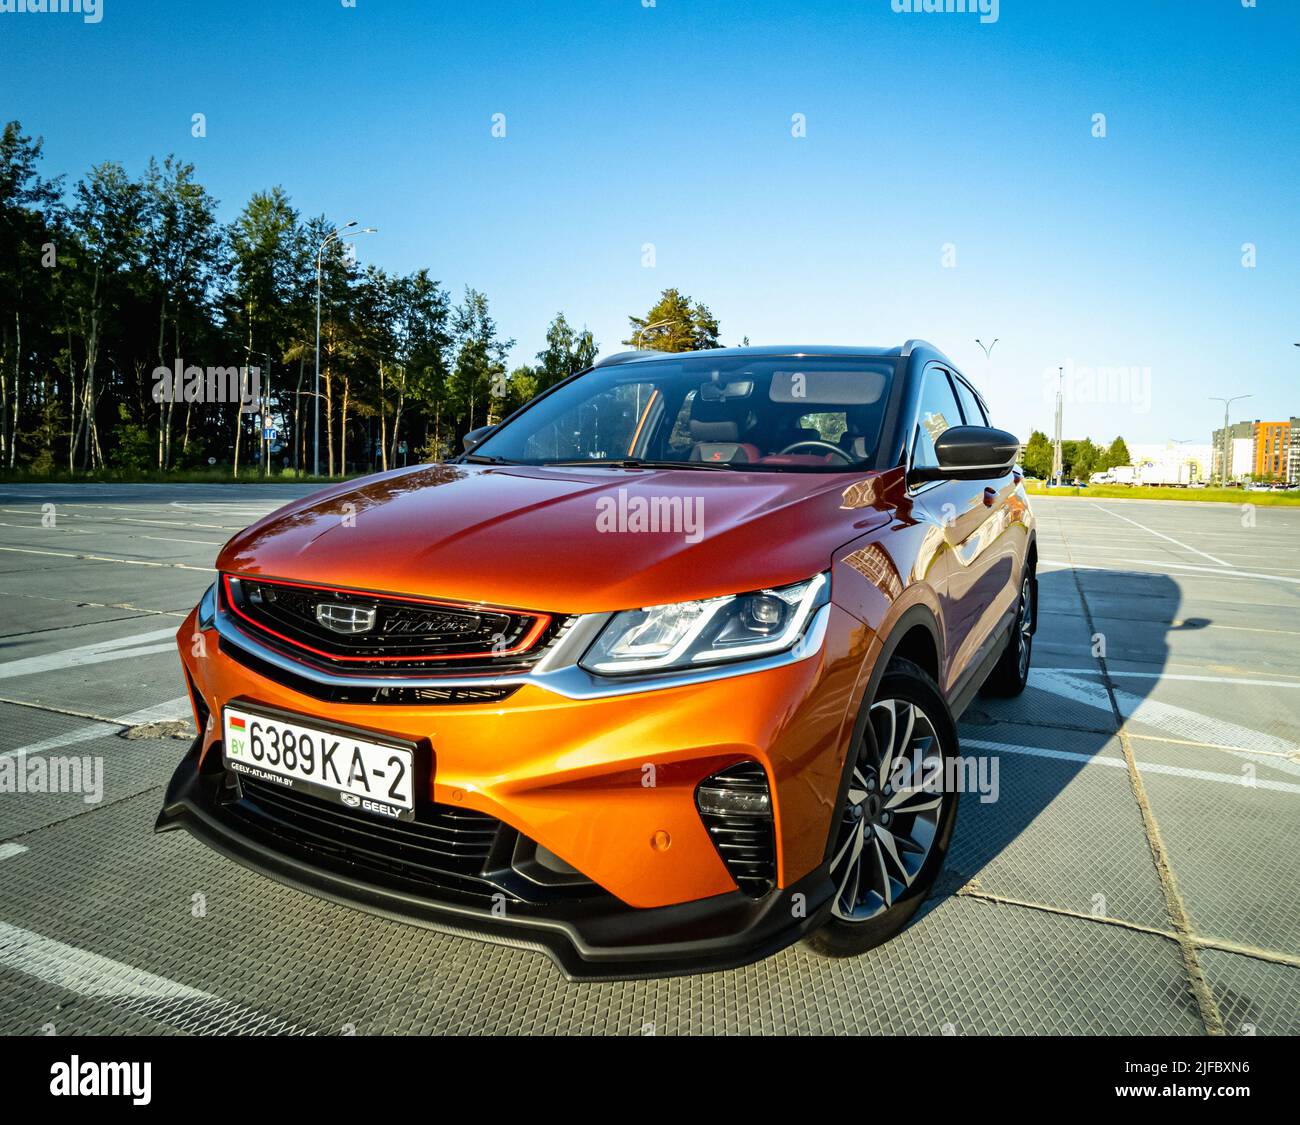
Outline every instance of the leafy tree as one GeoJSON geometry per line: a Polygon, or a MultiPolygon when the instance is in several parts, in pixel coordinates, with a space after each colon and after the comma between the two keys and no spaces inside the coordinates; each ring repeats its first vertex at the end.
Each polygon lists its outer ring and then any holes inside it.
{"type": "Polygon", "coordinates": [[[631,316],[632,337],[622,342],[640,348],[672,352],[681,352],[719,347],[719,324],[706,306],[680,293],[675,287],[663,291],[659,299],[644,317],[631,316]]]}
{"type": "MultiPolygon", "coordinates": [[[[10,121],[0,133],[0,463],[15,467],[25,393],[37,369],[32,362],[42,356],[49,357],[55,346],[54,326],[43,312],[56,304],[54,274],[47,247],[53,248],[56,260],[62,216],[61,179],[44,180],[37,170],[44,142],[24,135],[18,121],[10,121]]],[[[37,405],[51,393],[48,381],[32,396],[37,405]]],[[[48,454],[54,432],[42,426],[44,448],[48,454]]]]}
{"type": "Polygon", "coordinates": [[[1052,444],[1043,432],[1034,430],[1027,444],[1023,459],[1023,465],[1027,474],[1040,479],[1046,479],[1051,473],[1053,461],[1052,444]]]}
{"type": "Polygon", "coordinates": [[[106,379],[109,383],[126,368],[113,360],[124,360],[122,334],[130,319],[119,314],[132,304],[134,284],[140,273],[146,202],[142,185],[130,178],[119,163],[109,162],[93,167],[75,189],[70,219],[81,259],[77,290],[72,297],[82,348],[82,374],[79,389],[74,382],[68,466],[73,467],[81,450],[83,467],[94,468],[104,464],[98,417],[102,387],[100,377],[101,353],[107,351],[109,369],[106,379]]]}
{"type": "Polygon", "coordinates": [[[535,393],[545,390],[589,367],[594,362],[599,349],[590,331],[585,328],[579,333],[575,332],[569,324],[563,312],[558,312],[548,329],[546,336],[546,348],[537,354],[538,365],[536,369],[538,382],[535,393]]]}
{"type": "MultiPolygon", "coordinates": [[[[211,457],[238,470],[256,417],[237,409],[152,401],[153,370],[181,358],[188,367],[262,367],[268,414],[291,445],[294,467],[309,463],[316,341],[317,249],[335,227],[323,217],[303,220],[282,188],[256,192],[227,228],[215,223],[216,202],[198,181],[193,166],[174,157],[150,161],[138,179],[115,161],[92,167],[66,195],[61,180],[40,174],[42,146],[13,121],[0,130],[0,468],[24,464],[44,474],[60,464],[74,470],[170,471],[211,457]]],[[[504,413],[593,362],[598,349],[591,333],[556,315],[534,366],[516,366],[507,378],[506,360],[513,343],[496,328],[486,295],[469,287],[458,306],[426,269],[402,277],[358,268],[348,242],[332,241],[321,257],[321,408],[326,471],[350,470],[348,449],[366,445],[364,464],[390,464],[403,442],[437,458],[449,454],[462,433],[504,413]]],[[[667,290],[647,322],[673,315],[675,323],[648,332],[646,343],[672,349],[717,345],[717,324],[705,306],[667,290]]]]}
{"type": "MultiPolygon", "coordinates": [[[[404,413],[408,399],[424,422],[424,445],[428,447],[430,420],[433,424],[433,439],[438,449],[442,449],[442,411],[449,371],[449,356],[453,341],[452,311],[449,294],[423,268],[400,282],[399,299],[401,324],[391,457],[396,459],[404,413]]],[[[413,438],[408,438],[408,450],[415,445],[413,438]]]]}
{"type": "MultiPolygon", "coordinates": [[[[189,324],[199,324],[208,318],[207,304],[221,238],[215,217],[217,202],[194,179],[194,166],[169,156],[161,166],[151,159],[144,182],[144,268],[158,309],[156,359],[159,367],[170,367],[172,359],[183,358],[189,324]],[[170,321],[172,342],[169,350],[165,341],[170,321]]],[[[160,405],[157,466],[164,470],[171,464],[171,432],[175,403],[165,399],[160,405]]]]}
{"type": "Polygon", "coordinates": [[[1132,457],[1122,436],[1117,436],[1108,447],[1103,459],[1103,468],[1108,469],[1120,466],[1127,466],[1132,464],[1132,457]]]}
{"type": "Polygon", "coordinates": [[[1087,481],[1093,472],[1099,471],[1098,466],[1103,451],[1088,439],[1084,438],[1074,444],[1073,452],[1068,471],[1068,475],[1075,479],[1087,481]]]}
{"type": "Polygon", "coordinates": [[[490,315],[488,299],[482,292],[467,288],[463,302],[454,310],[452,324],[458,341],[454,366],[446,386],[447,399],[456,420],[457,438],[487,421],[491,413],[493,400],[504,400],[507,388],[505,376],[505,358],[515,341],[498,339],[496,323],[490,315]],[[483,422],[478,420],[481,409],[483,422]]]}

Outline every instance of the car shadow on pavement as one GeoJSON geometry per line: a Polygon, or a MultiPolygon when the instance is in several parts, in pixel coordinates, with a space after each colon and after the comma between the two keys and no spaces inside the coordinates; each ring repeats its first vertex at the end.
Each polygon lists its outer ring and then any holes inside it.
{"type": "Polygon", "coordinates": [[[1163,898],[1118,735],[1119,723],[1094,649],[1098,634],[1115,633],[1105,651],[1109,662],[1140,661],[1144,676],[1123,679],[1126,714],[1152,689],[1167,662],[1170,629],[1205,627],[1205,619],[1175,624],[1182,595],[1176,582],[1164,574],[1088,570],[1081,577],[1094,618],[1089,619],[1074,571],[1066,569],[1039,575],[1039,624],[1029,685],[1021,696],[1007,700],[978,695],[958,723],[965,776],[993,782],[980,793],[965,786],[947,862],[924,913],[958,892],[1042,905],[1096,917],[1118,917],[1155,926],[1167,926],[1163,898]]]}

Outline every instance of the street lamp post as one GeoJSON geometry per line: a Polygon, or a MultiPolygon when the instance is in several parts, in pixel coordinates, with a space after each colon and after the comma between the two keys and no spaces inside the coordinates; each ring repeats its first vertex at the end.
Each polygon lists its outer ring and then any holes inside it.
{"type": "Polygon", "coordinates": [[[1063,366],[1058,368],[1058,389],[1056,397],[1054,444],[1053,457],[1053,475],[1057,487],[1061,487],[1063,474],[1063,366]]]}
{"type": "Polygon", "coordinates": [[[643,326],[634,334],[634,341],[639,350],[642,338],[645,333],[651,330],[677,323],[677,318],[671,318],[643,326]]]}
{"type": "Polygon", "coordinates": [[[991,357],[994,349],[999,340],[997,337],[990,344],[986,345],[978,338],[974,341],[981,348],[985,355],[988,369],[988,384],[986,387],[987,396],[991,399],[992,393],[992,387],[994,375],[991,357]]]}
{"type": "Polygon", "coordinates": [[[315,371],[313,401],[313,476],[319,477],[320,473],[319,440],[320,420],[320,352],[321,306],[323,254],[327,246],[334,242],[364,234],[376,233],[378,228],[368,227],[347,234],[342,233],[357,225],[357,220],[353,220],[332,231],[318,246],[317,263],[316,339],[315,344],[315,371]]]}
{"type": "Polygon", "coordinates": [[[1231,402],[1251,397],[1254,395],[1246,394],[1227,398],[1210,396],[1210,400],[1224,403],[1225,410],[1223,434],[1223,459],[1220,477],[1221,485],[1226,488],[1231,447],[1229,431],[1229,414],[1231,402]]]}

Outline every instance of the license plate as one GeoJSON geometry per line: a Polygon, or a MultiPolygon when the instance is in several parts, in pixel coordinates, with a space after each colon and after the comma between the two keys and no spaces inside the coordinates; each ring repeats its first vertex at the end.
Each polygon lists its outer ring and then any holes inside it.
{"type": "Polygon", "coordinates": [[[414,820],[413,781],[414,756],[410,749],[374,741],[338,730],[320,728],[283,718],[227,707],[223,711],[223,746],[225,766],[235,773],[310,794],[371,815],[404,820],[414,820]]]}

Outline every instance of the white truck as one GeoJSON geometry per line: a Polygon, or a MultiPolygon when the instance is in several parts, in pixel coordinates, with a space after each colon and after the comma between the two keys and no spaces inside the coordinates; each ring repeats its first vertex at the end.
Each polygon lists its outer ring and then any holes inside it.
{"type": "Polygon", "coordinates": [[[1192,482],[1192,467],[1189,463],[1175,464],[1164,462],[1147,461],[1135,466],[1116,466],[1104,472],[1095,473],[1089,478],[1092,484],[1115,484],[1131,486],[1138,485],[1157,487],[1188,487],[1192,482]]]}
{"type": "Polygon", "coordinates": [[[1109,484],[1132,485],[1137,483],[1137,470],[1132,466],[1117,466],[1102,472],[1093,473],[1090,478],[1090,483],[1095,485],[1102,484],[1109,484]]]}
{"type": "Polygon", "coordinates": [[[1192,466],[1188,463],[1177,464],[1154,462],[1147,462],[1138,467],[1138,482],[1144,485],[1170,487],[1188,487],[1192,480],[1192,466]]]}

